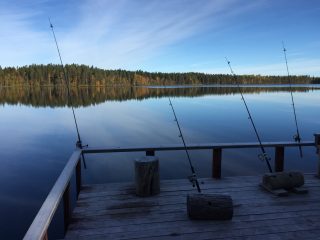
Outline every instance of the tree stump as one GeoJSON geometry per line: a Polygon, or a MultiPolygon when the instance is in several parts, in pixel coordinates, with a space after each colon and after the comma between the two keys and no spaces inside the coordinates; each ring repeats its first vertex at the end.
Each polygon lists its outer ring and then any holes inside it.
{"type": "Polygon", "coordinates": [[[152,156],[145,156],[135,160],[135,175],[136,195],[138,196],[145,197],[158,194],[160,191],[159,167],[159,161],[158,157],[152,156]]]}
{"type": "Polygon", "coordinates": [[[231,197],[227,195],[217,194],[201,194],[189,194],[187,197],[187,209],[189,218],[193,219],[202,220],[231,220],[233,216],[233,202],[231,197]]]}
{"type": "Polygon", "coordinates": [[[264,186],[271,190],[284,189],[289,190],[291,189],[300,187],[304,185],[304,175],[300,172],[278,172],[276,173],[268,173],[263,176],[262,183],[264,186]]]}

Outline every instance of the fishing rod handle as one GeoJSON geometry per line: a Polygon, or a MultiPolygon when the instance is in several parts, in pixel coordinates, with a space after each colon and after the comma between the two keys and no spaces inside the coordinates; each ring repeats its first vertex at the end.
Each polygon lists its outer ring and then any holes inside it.
{"type": "Polygon", "coordinates": [[[196,177],[195,182],[197,189],[198,192],[201,193],[201,189],[197,178],[196,177]]]}

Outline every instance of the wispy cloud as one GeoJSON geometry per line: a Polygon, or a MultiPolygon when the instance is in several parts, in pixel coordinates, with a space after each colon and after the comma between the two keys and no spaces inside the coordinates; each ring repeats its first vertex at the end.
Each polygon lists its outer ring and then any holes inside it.
{"type": "MultiPolygon", "coordinates": [[[[110,1],[99,0],[95,1],[84,0],[86,1],[75,2],[74,10],[68,12],[76,15],[77,21],[66,31],[59,26],[55,27],[65,63],[82,63],[107,68],[138,68],[139,65],[160,53],[162,49],[205,30],[217,28],[223,25],[225,18],[246,11],[256,6],[256,2],[242,3],[240,8],[238,0],[223,0],[199,1],[184,0],[146,1],[141,0],[135,1],[128,0],[110,1]]],[[[1,32],[0,45],[2,57],[0,61],[1,66],[30,64],[34,62],[38,63],[57,62],[53,44],[50,29],[37,28],[31,23],[35,15],[45,16],[49,9],[38,9],[35,13],[34,9],[17,9],[11,8],[5,12],[0,11],[0,21],[7,24],[1,26],[1,32]]]]}
{"type": "MultiPolygon", "coordinates": [[[[247,66],[249,65],[233,64],[234,70],[236,74],[249,74],[272,75],[287,75],[286,68],[284,60],[283,62],[279,62],[272,64],[262,64],[247,66]]],[[[303,75],[320,76],[320,59],[300,58],[293,58],[289,63],[289,70],[291,75],[303,75]]],[[[227,64],[225,67],[214,68],[206,68],[206,69],[199,67],[198,70],[199,72],[214,73],[221,73],[230,74],[227,64]]]]}
{"type": "MultiPolygon", "coordinates": [[[[227,13],[230,6],[235,1],[210,1],[205,3],[196,1],[184,1],[183,5],[178,1],[127,1],[123,0],[113,4],[106,4],[105,1],[101,1],[96,5],[92,6],[91,2],[87,2],[82,5],[81,10],[82,20],[77,27],[65,40],[66,49],[71,49],[72,55],[69,55],[69,61],[85,61],[88,59],[94,59],[100,67],[122,67],[127,68],[137,63],[145,61],[152,56],[156,56],[157,53],[161,48],[193,35],[207,27],[207,22],[214,16],[223,15],[223,12],[227,13]]],[[[221,24],[217,22],[212,22],[211,27],[221,24]]]]}
{"type": "Polygon", "coordinates": [[[0,65],[5,66],[15,66],[23,64],[30,64],[37,61],[37,59],[43,59],[47,55],[46,51],[49,41],[47,34],[39,31],[35,31],[32,27],[30,23],[30,19],[34,17],[38,13],[30,13],[32,12],[23,13],[19,11],[15,12],[6,12],[0,11],[0,20],[1,24],[0,33],[0,48],[1,52],[0,65]]]}
{"type": "MultiPolygon", "coordinates": [[[[91,1],[87,0],[64,2],[47,0],[44,5],[41,1],[30,1],[26,0],[22,6],[17,4],[0,4],[0,49],[1,55],[0,66],[16,66],[34,63],[58,63],[58,59],[50,29],[46,17],[51,16],[63,57],[64,63],[75,63],[92,65],[104,68],[142,69],[150,62],[166,62],[170,62],[168,69],[159,67],[165,71],[197,71],[211,73],[229,73],[220,54],[219,59],[214,58],[211,53],[202,60],[185,62],[179,55],[176,62],[169,59],[171,55],[170,51],[178,45],[187,41],[192,41],[193,36],[203,36],[212,34],[219,35],[225,34],[225,30],[232,28],[236,17],[257,11],[265,4],[265,0],[254,1],[226,0],[195,1],[191,0],[139,0],[135,1],[127,0],[110,1],[102,0],[91,1]]],[[[314,41],[311,47],[307,47],[310,42],[294,52],[290,50],[290,59],[289,66],[292,74],[301,74],[320,75],[320,59],[307,57],[303,52],[317,47],[319,43],[314,41]]],[[[259,62],[253,65],[248,61],[244,61],[240,64],[233,63],[236,73],[242,74],[285,75],[284,63],[279,59],[271,60],[275,63],[265,62],[259,62]]],[[[194,43],[188,46],[196,46],[194,43]]],[[[226,39],[232,37],[228,35],[226,39]]]]}

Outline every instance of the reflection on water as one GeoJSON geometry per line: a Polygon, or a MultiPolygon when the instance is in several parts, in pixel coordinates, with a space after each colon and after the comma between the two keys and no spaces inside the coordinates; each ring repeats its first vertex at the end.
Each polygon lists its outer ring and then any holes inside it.
{"type": "MultiPolygon", "coordinates": [[[[224,142],[251,142],[256,140],[246,112],[237,89],[233,87],[163,88],[120,88],[89,88],[73,89],[72,97],[76,106],[76,113],[83,142],[91,147],[164,145],[181,143],[167,97],[171,95],[187,143],[224,142]]],[[[2,104],[0,108],[0,159],[1,163],[0,174],[0,204],[1,208],[0,229],[0,236],[5,239],[20,239],[23,235],[64,166],[75,146],[76,134],[70,108],[66,107],[67,101],[66,93],[62,88],[52,89],[46,88],[33,90],[15,88],[13,89],[1,89],[0,100],[2,104]]],[[[274,87],[262,88],[251,86],[243,88],[245,96],[259,132],[263,141],[291,141],[295,131],[289,88],[274,87]]],[[[97,183],[109,181],[131,181],[133,177],[133,159],[145,153],[114,153],[112,154],[86,156],[88,169],[84,171],[84,183],[97,183]]],[[[320,89],[300,86],[294,89],[294,94],[302,140],[313,140],[313,133],[320,131],[320,113],[319,109],[320,89]]],[[[267,171],[266,165],[257,158],[258,149],[225,150],[223,153],[222,176],[237,175],[260,174],[267,171]]],[[[160,173],[162,178],[184,178],[191,174],[184,151],[172,152],[156,152],[160,159],[160,173]]],[[[297,169],[309,172],[315,172],[317,158],[313,147],[304,149],[304,158],[300,160],[297,148],[286,149],[285,169],[297,169]]],[[[190,151],[191,156],[198,174],[202,177],[210,176],[211,151],[190,151]]],[[[267,149],[269,155],[273,158],[273,149],[267,149]]]]}
{"type": "MultiPolygon", "coordinates": [[[[233,85],[223,85],[218,87],[213,85],[205,85],[200,87],[184,86],[175,86],[163,87],[159,86],[155,87],[131,87],[127,86],[115,87],[87,87],[71,88],[71,92],[72,104],[75,106],[89,106],[113,100],[118,101],[137,99],[141,100],[151,98],[157,98],[173,96],[195,97],[209,95],[231,95],[239,93],[237,87],[233,85]]],[[[36,107],[44,107],[48,106],[52,107],[69,106],[66,88],[62,87],[32,87],[17,86],[15,87],[0,87],[0,103],[30,105],[36,107]]],[[[242,92],[247,93],[274,92],[288,91],[291,89],[286,85],[267,85],[262,88],[257,85],[247,85],[242,87],[242,92]]],[[[296,85],[292,90],[296,92],[306,92],[319,89],[319,85],[296,85]]]]}

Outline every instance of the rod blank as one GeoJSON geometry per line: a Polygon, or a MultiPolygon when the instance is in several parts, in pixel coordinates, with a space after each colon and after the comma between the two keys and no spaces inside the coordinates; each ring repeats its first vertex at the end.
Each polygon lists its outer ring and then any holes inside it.
{"type": "MultiPolygon", "coordinates": [[[[286,51],[287,51],[285,47],[284,42],[282,42],[283,49],[286,66],[287,74],[289,82],[291,98],[291,100],[293,111],[295,123],[296,130],[296,134],[293,137],[295,141],[299,143],[301,142],[301,138],[298,125],[296,111],[294,99],[293,97],[292,86],[290,75],[289,71],[287,58],[286,51]]],[[[300,156],[302,159],[303,155],[302,148],[299,144],[299,150],[300,156]]]]}
{"type": "Polygon", "coordinates": [[[257,156],[262,160],[266,161],[268,169],[269,169],[270,173],[272,173],[272,169],[270,163],[271,158],[268,156],[263,145],[262,144],[259,134],[256,127],[249,109],[246,101],[243,94],[238,80],[231,66],[231,65],[230,61],[226,58],[227,63],[229,67],[231,73],[235,80],[239,91],[241,95],[241,98],[245,106],[246,110],[248,114],[248,117],[254,130],[256,136],[258,140],[262,153],[257,156]]]}
{"type": "MultiPolygon", "coordinates": [[[[59,57],[61,66],[63,70],[65,85],[66,83],[68,102],[70,103],[72,111],[74,121],[76,129],[78,140],[76,143],[76,147],[80,148],[81,150],[83,147],[87,147],[89,145],[82,145],[82,143],[79,130],[75,113],[74,109],[70,92],[69,81],[67,73],[63,63],[60,51],[55,33],[53,25],[51,22],[50,18],[49,17],[50,28],[51,28],[55,43],[56,47],[59,57]]],[[[84,167],[86,170],[86,163],[85,158],[83,154],[81,154],[83,161],[84,167]]]]}
{"type": "Polygon", "coordinates": [[[184,147],[188,160],[189,164],[191,169],[192,175],[190,178],[190,180],[194,187],[195,186],[196,186],[199,193],[201,192],[201,189],[196,175],[195,170],[192,163],[188,150],[186,145],[185,140],[183,136],[181,128],[178,120],[172,103],[170,97],[169,98],[169,104],[171,107],[175,120],[176,123],[180,134],[179,135],[179,136],[182,140],[184,147]]]}

